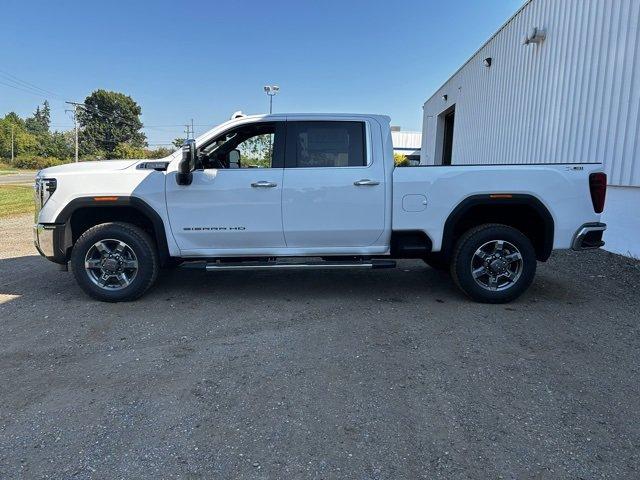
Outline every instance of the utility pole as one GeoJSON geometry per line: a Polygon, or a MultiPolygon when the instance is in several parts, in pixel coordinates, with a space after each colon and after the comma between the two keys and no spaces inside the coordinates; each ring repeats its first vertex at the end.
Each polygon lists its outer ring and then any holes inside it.
{"type": "Polygon", "coordinates": [[[185,129],[184,131],[186,135],[185,138],[185,140],[190,138],[190,126],[189,124],[185,124],[185,129]]]}
{"type": "Polygon", "coordinates": [[[192,117],[191,122],[191,130],[192,138],[195,139],[194,122],[192,117]]]}
{"type": "Polygon", "coordinates": [[[78,129],[77,112],[74,111],[74,120],[75,140],[75,162],[77,163],[79,159],[78,160],[79,154],[78,133],[78,129]]]}
{"type": "Polygon", "coordinates": [[[75,133],[75,162],[78,163],[78,150],[79,152],[78,143],[78,129],[77,112],[78,106],[82,105],[82,104],[66,101],[68,102],[64,102],[73,106],[73,110],[65,110],[65,112],[73,112],[74,127],[75,133]]]}
{"type": "Polygon", "coordinates": [[[12,123],[11,128],[11,163],[13,166],[14,162],[14,126],[12,123]]]}

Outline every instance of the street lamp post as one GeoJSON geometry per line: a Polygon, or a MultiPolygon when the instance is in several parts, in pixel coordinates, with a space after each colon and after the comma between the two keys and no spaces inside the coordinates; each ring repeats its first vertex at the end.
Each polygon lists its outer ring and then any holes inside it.
{"type": "Polygon", "coordinates": [[[263,87],[265,92],[269,97],[269,112],[271,115],[272,111],[272,104],[273,98],[279,91],[280,87],[276,85],[268,85],[263,87]]]}

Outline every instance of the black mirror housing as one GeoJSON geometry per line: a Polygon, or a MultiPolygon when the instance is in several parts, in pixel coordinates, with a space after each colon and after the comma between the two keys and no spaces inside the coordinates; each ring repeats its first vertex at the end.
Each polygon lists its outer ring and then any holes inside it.
{"type": "Polygon", "coordinates": [[[182,150],[182,157],[178,165],[178,170],[176,180],[179,185],[191,185],[193,176],[192,172],[195,168],[196,152],[196,144],[194,139],[188,139],[183,143],[182,150]]]}

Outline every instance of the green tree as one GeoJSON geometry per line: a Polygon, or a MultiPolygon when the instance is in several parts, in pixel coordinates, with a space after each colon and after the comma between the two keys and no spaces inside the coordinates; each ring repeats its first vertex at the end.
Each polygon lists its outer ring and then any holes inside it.
{"type": "Polygon", "coordinates": [[[7,158],[11,158],[12,139],[13,134],[13,150],[16,157],[19,155],[30,155],[37,154],[38,142],[36,136],[29,132],[26,128],[25,121],[19,117],[16,113],[10,112],[4,118],[0,119],[0,157],[7,158]]]}
{"type": "Polygon", "coordinates": [[[273,134],[264,134],[262,135],[257,135],[242,142],[238,147],[244,165],[245,164],[263,168],[269,168],[272,162],[273,146],[273,134]]]}
{"type": "Polygon", "coordinates": [[[159,147],[154,149],[144,149],[144,157],[150,159],[159,159],[164,158],[172,154],[176,150],[163,147],[159,147]]]}
{"type": "Polygon", "coordinates": [[[64,132],[54,131],[55,132],[50,132],[45,136],[41,136],[39,140],[41,143],[39,150],[40,150],[40,154],[46,157],[55,157],[61,159],[71,159],[74,155],[75,140],[73,131],[68,131],[64,132]]]}
{"type": "Polygon", "coordinates": [[[145,152],[143,147],[135,146],[131,144],[122,142],[118,144],[111,154],[111,157],[115,159],[140,159],[145,158],[145,152]]]}
{"type": "MultiPolygon", "coordinates": [[[[146,146],[146,136],[141,130],[143,125],[140,119],[141,107],[129,96],[122,93],[99,89],[90,94],[85,100],[83,105],[78,110],[78,120],[81,128],[80,137],[80,147],[83,155],[93,154],[102,151],[108,156],[113,156],[116,150],[121,143],[133,148],[142,148],[146,146]]],[[[123,154],[122,146],[118,153],[123,154]]]]}
{"type": "Polygon", "coordinates": [[[50,109],[48,101],[45,100],[43,104],[42,109],[38,106],[32,117],[27,118],[25,121],[25,128],[31,133],[37,135],[45,135],[49,133],[50,125],[50,109]]]}
{"type": "Polygon", "coordinates": [[[178,137],[179,138],[175,138],[172,143],[176,148],[181,148],[184,143],[186,139],[178,137]]]}
{"type": "Polygon", "coordinates": [[[33,115],[24,120],[13,112],[8,113],[4,118],[0,118],[0,157],[9,159],[11,155],[11,139],[13,131],[13,148],[16,166],[26,168],[41,168],[62,163],[71,159],[74,149],[74,141],[73,132],[50,132],[50,111],[49,104],[45,101],[42,106],[38,106],[33,115]]]}
{"type": "Polygon", "coordinates": [[[410,166],[410,163],[408,159],[404,154],[398,153],[394,153],[394,163],[396,167],[406,167],[410,166]]]}

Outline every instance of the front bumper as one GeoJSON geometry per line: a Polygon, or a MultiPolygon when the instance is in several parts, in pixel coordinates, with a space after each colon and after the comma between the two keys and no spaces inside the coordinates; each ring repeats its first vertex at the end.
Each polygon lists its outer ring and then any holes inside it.
{"type": "Polygon", "coordinates": [[[45,224],[37,223],[33,227],[34,244],[39,253],[44,257],[56,263],[63,264],[67,263],[66,253],[63,248],[65,235],[65,225],[55,224],[45,224]]]}
{"type": "Polygon", "coordinates": [[[572,243],[572,249],[577,251],[580,250],[594,249],[602,247],[605,243],[602,239],[603,234],[606,229],[606,224],[598,222],[596,223],[588,223],[581,226],[575,234],[572,243]]]}

